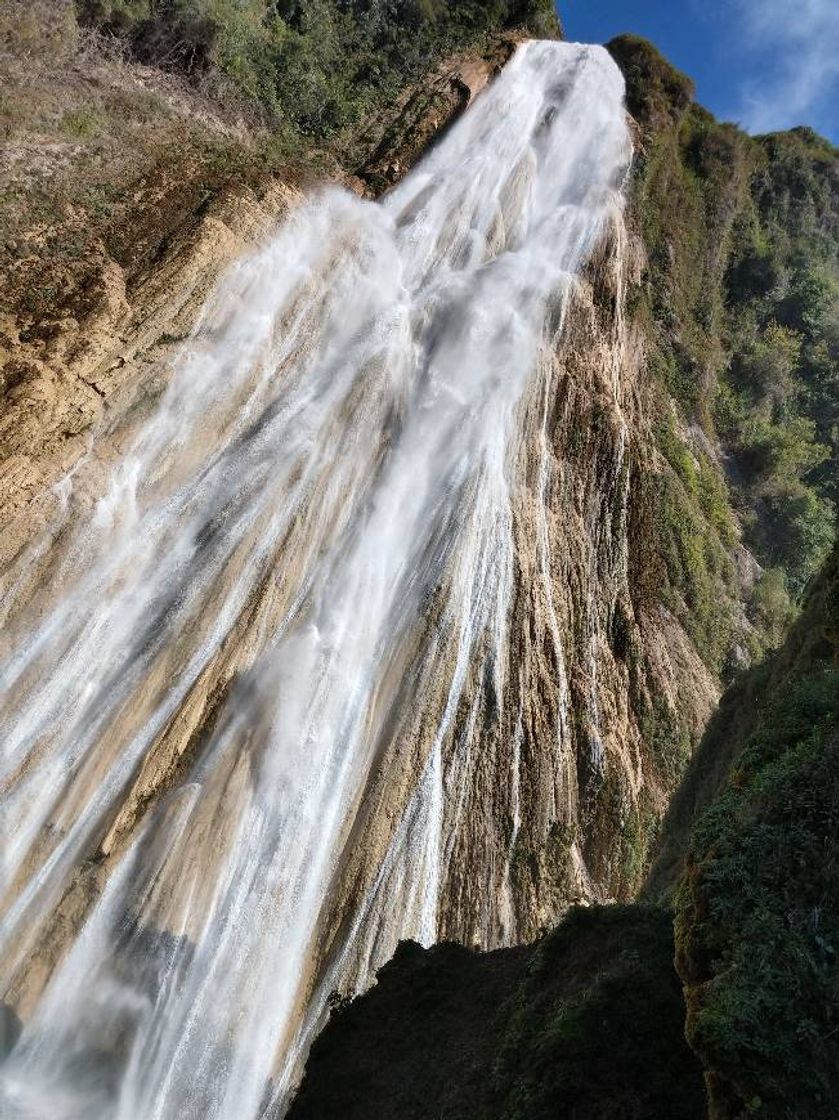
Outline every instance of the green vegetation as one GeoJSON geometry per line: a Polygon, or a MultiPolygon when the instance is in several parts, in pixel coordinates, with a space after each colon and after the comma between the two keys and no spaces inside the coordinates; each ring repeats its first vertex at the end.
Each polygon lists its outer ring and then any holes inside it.
{"type": "Polygon", "coordinates": [[[697,460],[691,472],[692,480],[684,480],[677,474],[663,471],[644,480],[643,498],[652,508],[652,534],[645,543],[656,549],[656,557],[664,570],[660,590],[661,601],[679,618],[705,661],[719,675],[726,672],[732,633],[732,592],[734,588],[734,570],[728,542],[734,534],[730,511],[718,499],[719,476],[708,461],[697,460]],[[715,527],[717,522],[722,525],[723,539],[715,527]],[[691,481],[703,487],[701,493],[693,488],[691,481]],[[710,517],[703,507],[710,508],[710,517]]]}
{"type": "Polygon", "coordinates": [[[726,281],[731,309],[728,331],[731,360],[720,381],[714,411],[717,428],[732,453],[740,500],[745,511],[747,536],[762,561],[785,572],[792,592],[798,596],[829,550],[834,532],[839,460],[839,153],[810,131],[802,129],[757,140],[749,211],[743,214],[726,281]]]}
{"type": "Polygon", "coordinates": [[[83,21],[124,39],[138,59],[184,72],[194,79],[222,78],[246,100],[260,107],[276,126],[284,126],[321,142],[352,127],[384,100],[396,96],[407,82],[416,81],[445,55],[476,44],[505,27],[524,28],[538,34],[557,34],[558,28],[550,0],[501,0],[458,2],[443,0],[409,0],[397,4],[390,0],[76,0],[83,21]]]}
{"type": "MultiPolygon", "coordinates": [[[[23,341],[50,336],[56,322],[84,318],[100,296],[102,268],[111,259],[125,270],[129,285],[165,251],[171,240],[231,189],[265,193],[277,177],[293,185],[321,176],[338,179],[359,171],[374,153],[384,159],[407,145],[398,126],[405,103],[451,51],[501,52],[499,33],[512,27],[556,34],[559,29],[549,0],[503,0],[450,4],[440,0],[177,0],[10,0],[0,9],[0,127],[8,156],[0,175],[0,312],[11,315],[23,341]]],[[[444,121],[455,105],[434,103],[431,118],[444,121]]],[[[403,162],[418,155],[427,137],[421,131],[403,162]]],[[[388,184],[376,170],[366,177],[376,190],[388,184]]]]}
{"type": "Polygon", "coordinates": [[[836,662],[839,621],[839,552],[834,554],[806,611],[806,647],[786,653],[758,693],[758,711],[741,753],[735,756],[726,785],[694,827],[685,876],[677,897],[677,961],[688,995],[688,1038],[706,1066],[712,1102],[721,1120],[748,1115],[776,1120],[798,1117],[821,1120],[834,1117],[839,1084],[839,669],[836,662]]]}
{"type": "Polygon", "coordinates": [[[644,40],[625,35],[608,45],[626,75],[629,106],[640,125],[630,212],[648,254],[640,289],[631,294],[632,314],[648,345],[649,409],[658,418],[653,435],[664,462],[635,480],[636,527],[631,544],[638,588],[662,588],[660,599],[681,620],[714,672],[729,673],[733,647],[744,646],[753,658],[777,643],[790,613],[789,598],[797,602],[834,540],[839,463],[839,152],[806,128],[754,140],[692,103],[693,85],[644,40]],[[767,571],[747,606],[752,629],[743,633],[737,599],[750,597],[748,585],[739,589],[730,558],[737,536],[733,511],[748,545],[767,571]],[[719,462],[710,449],[721,447],[719,462]]]}
{"type": "Polygon", "coordinates": [[[11,316],[24,341],[51,336],[56,319],[83,318],[101,297],[102,267],[110,258],[125,269],[130,281],[162,251],[170,238],[230,184],[260,186],[272,172],[282,170],[293,180],[292,151],[284,141],[174,77],[147,70],[141,75],[125,62],[116,44],[79,27],[72,0],[12,0],[0,10],[0,129],[8,157],[0,175],[0,312],[11,316]]]}
{"type": "Polygon", "coordinates": [[[673,943],[670,915],[654,908],[614,906],[572,910],[558,929],[537,946],[515,996],[503,1010],[507,1022],[494,1071],[494,1089],[500,1105],[487,1114],[511,1120],[553,1120],[557,1116],[601,1118],[666,1116],[675,1120],[705,1117],[705,1102],[698,1069],[683,1040],[684,1003],[672,966],[673,943]]]}

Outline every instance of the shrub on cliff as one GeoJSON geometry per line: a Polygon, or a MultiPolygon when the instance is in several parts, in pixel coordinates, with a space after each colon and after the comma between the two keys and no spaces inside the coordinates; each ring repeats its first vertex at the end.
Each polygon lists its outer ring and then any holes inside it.
{"type": "Polygon", "coordinates": [[[644,40],[625,34],[607,45],[626,77],[628,106],[639,124],[628,213],[646,250],[646,265],[628,304],[647,345],[648,411],[659,414],[654,436],[664,463],[635,473],[630,560],[637,607],[657,600],[675,614],[714,673],[724,673],[742,662],[744,649],[754,659],[778,640],[786,593],[797,603],[834,540],[839,480],[839,152],[807,128],[755,139],[731,124],[721,123],[693,102],[693,84],[644,40]],[[761,565],[778,571],[772,582],[773,612],[753,610],[746,625],[740,603],[750,592],[750,577],[729,560],[737,541],[735,525],[761,565]]]}
{"type": "Polygon", "coordinates": [[[225,81],[277,123],[288,125],[321,140],[358,121],[366,112],[435,65],[446,53],[480,43],[485,36],[513,26],[538,34],[555,35],[560,30],[550,0],[468,0],[456,3],[443,0],[226,0],[76,0],[82,21],[122,38],[139,60],[185,72],[196,80],[225,81]]]}
{"type": "Polygon", "coordinates": [[[491,1115],[510,1120],[551,1120],[560,1115],[598,1120],[668,1116],[669,1120],[704,1120],[705,1100],[694,1057],[683,1043],[684,1004],[672,967],[673,942],[670,915],[663,910],[635,905],[572,910],[561,925],[539,945],[510,1010],[509,1022],[496,1064],[495,1082],[504,1106],[491,1115]]]}
{"type": "Polygon", "coordinates": [[[839,554],[834,553],[802,621],[808,628],[807,644],[797,655],[787,654],[786,672],[767,678],[775,686],[759,691],[760,713],[743,751],[735,761],[727,785],[695,827],[686,872],[677,900],[677,965],[687,988],[688,1038],[705,1065],[714,1116],[727,1120],[750,1116],[776,1120],[832,1120],[839,1095],[839,668],[836,663],[839,622],[839,554]]]}

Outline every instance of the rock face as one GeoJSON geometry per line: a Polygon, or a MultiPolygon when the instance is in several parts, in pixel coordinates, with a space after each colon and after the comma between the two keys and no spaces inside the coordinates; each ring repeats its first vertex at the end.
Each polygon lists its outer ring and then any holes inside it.
{"type": "MultiPolygon", "coordinates": [[[[392,648],[372,698],[365,740],[375,746],[356,785],[334,779],[347,801],[330,861],[317,869],[323,902],[283,876],[297,861],[308,876],[332,810],[303,808],[296,826],[270,807],[277,790],[328,778],[336,761],[266,769],[276,692],[293,688],[299,663],[326,658],[316,601],[293,649],[268,659],[268,677],[254,667],[308,598],[307,573],[352,535],[353,501],[390,463],[377,420],[392,384],[375,380],[391,367],[373,350],[362,366],[369,373],[329,420],[328,471],[305,466],[314,437],[291,426],[281,442],[264,444],[296,399],[295,372],[331,353],[360,345],[337,301],[382,299],[363,266],[370,253],[392,251],[360,202],[329,194],[303,212],[300,191],[281,183],[269,190],[233,192],[210,205],[130,287],[115,262],[105,263],[87,318],[31,343],[9,328],[7,368],[26,368],[11,387],[6,421],[8,652],[17,677],[10,713],[26,747],[7,780],[24,812],[4,904],[14,934],[4,943],[5,999],[25,1024],[8,1083],[31,1086],[49,1018],[56,1076],[73,1079],[110,1049],[111,1032],[144,1049],[178,1021],[171,1000],[206,1026],[244,997],[255,1031],[270,1029],[258,977],[288,967],[286,1035],[261,1043],[268,1057],[246,1077],[275,1076],[278,1105],[327,991],[362,984],[404,931],[492,947],[532,939],[574,903],[629,897],[641,879],[652,825],[663,813],[679,767],[644,734],[651,712],[664,713],[689,741],[698,736],[716,696],[716,684],[676,620],[664,610],[635,606],[627,541],[634,473],[662,469],[645,424],[641,340],[627,325],[623,303],[642,259],[616,208],[596,229],[597,254],[551,306],[526,389],[510,408],[516,434],[507,451],[509,493],[491,515],[493,549],[468,536],[463,571],[455,564],[420,588],[415,627],[392,648]],[[237,923],[262,890],[265,908],[292,894],[315,930],[272,966],[261,960],[292,933],[265,938],[257,913],[240,929],[243,976],[227,965],[231,992],[203,1010],[207,953],[223,952],[227,917],[237,923]],[[299,838],[275,872],[247,858],[250,843],[276,821],[299,838]],[[86,985],[126,986],[151,997],[134,1012],[87,999],[86,985]],[[66,1020],[85,1059],[64,1071],[57,1015],[66,1020]],[[282,214],[287,223],[270,244],[214,282],[282,214]],[[285,523],[285,494],[300,489],[300,504],[285,523]],[[289,292],[276,312],[267,278],[289,292]],[[239,881],[253,886],[237,905],[228,893],[239,881]],[[299,441],[301,466],[286,466],[299,441]],[[143,463],[139,492],[131,470],[143,463]]],[[[490,262],[514,233],[532,173],[527,157],[514,164],[493,208],[449,171],[439,148],[440,180],[456,201],[434,252],[469,254],[481,229],[490,262]]],[[[436,197],[420,178],[387,203],[400,231],[436,197]]],[[[430,353],[459,344],[444,313],[435,311],[436,332],[418,335],[430,353]]],[[[620,83],[609,60],[581,55],[572,73],[600,73],[620,83]]],[[[612,120],[616,159],[626,158],[618,84],[612,120]]],[[[394,438],[410,416],[397,395],[383,430],[394,438]]],[[[514,317],[478,369],[490,369],[517,328],[514,317]]],[[[239,1080],[236,1098],[264,1096],[264,1080],[239,1080]]],[[[176,1090],[177,1107],[195,1107],[193,1082],[176,1090]]],[[[442,545],[432,541],[411,564],[419,573],[442,545]]],[[[476,455],[490,455],[481,441],[496,419],[475,427],[476,455]]],[[[323,372],[325,402],[342,384],[323,372]]],[[[475,503],[498,500],[475,481],[475,503]]],[[[257,1036],[245,1030],[242,1055],[251,1055],[257,1036]]],[[[497,372],[511,378],[518,349],[497,372]]],[[[136,1091],[158,1091],[150,1074],[136,1091]]],[[[581,261],[571,241],[568,271],[581,261]]],[[[217,1065],[215,1050],[195,1058],[217,1065]]]]}
{"type": "Polygon", "coordinates": [[[48,338],[22,339],[16,322],[8,318],[0,342],[5,384],[0,432],[0,523],[2,527],[2,562],[8,565],[43,528],[60,497],[54,487],[92,453],[106,461],[163,390],[178,342],[188,336],[204,303],[220,275],[301,198],[300,190],[281,182],[257,196],[249,191],[229,192],[172,240],[165,259],[127,288],[124,270],[113,260],[104,261],[93,285],[88,289],[86,314],[81,321],[70,318],[55,324],[48,338]]]}
{"type": "Polygon", "coordinates": [[[358,176],[373,194],[377,195],[395,184],[427,149],[465,109],[511,56],[520,36],[505,36],[483,57],[468,55],[448,60],[421,87],[407,89],[395,107],[389,107],[384,122],[380,123],[381,137],[372,152],[365,157],[357,171],[358,176]]]}
{"type": "Polygon", "coordinates": [[[402,945],[366,995],[334,1006],[328,1026],[315,1044],[290,1119],[375,1116],[380,1118],[513,1120],[569,1115],[585,1120],[619,1116],[707,1117],[732,1120],[759,1113],[773,1119],[833,1116],[837,1089],[837,957],[837,784],[839,780],[839,555],[835,551],[812,588],[801,617],[779,652],[736,682],[725,694],[664,824],[664,851],[645,889],[648,896],[665,889],[675,910],[675,945],[671,939],[673,914],[646,904],[573,910],[559,927],[533,946],[480,954],[452,945],[402,945]]]}
{"type": "MultiPolygon", "coordinates": [[[[723,654],[755,630],[742,608],[759,575],[719,497],[718,452],[703,429],[680,420],[652,373],[664,345],[646,317],[650,269],[639,213],[606,204],[588,233],[535,264],[565,271],[538,299],[539,268],[509,277],[515,297],[491,302],[494,266],[532,227],[541,159],[556,173],[569,213],[584,212],[604,185],[565,183],[547,140],[591,65],[607,74],[602,136],[615,138],[603,197],[611,199],[625,169],[625,129],[612,65],[583,51],[554,82],[545,45],[529,47],[535,79],[512,91],[504,113],[514,114],[544,81],[544,113],[503,134],[486,83],[508,57],[512,75],[526,54],[506,35],[482,55],[456,56],[373,118],[365,157],[333,175],[364,197],[395,187],[382,206],[306,185],[305,173],[226,175],[177,222],[148,235],[136,263],[97,241],[85,290],[37,321],[30,307],[7,313],[2,325],[3,412],[0,418],[0,518],[9,718],[24,745],[2,778],[23,823],[2,889],[10,934],[1,947],[5,1030],[15,1045],[5,1085],[16,1102],[44,1071],[107,1111],[130,1072],[139,1115],[249,1115],[264,1104],[279,1114],[330,991],[354,993],[406,935],[489,949],[534,941],[572,906],[630,900],[642,884],[663,814],[718,699],[723,654]],[[485,346],[475,379],[492,375],[492,399],[436,392],[436,360],[463,361],[458,314],[485,346]],[[388,505],[380,486],[412,431],[421,469],[400,478],[402,501],[388,505]],[[675,567],[711,569],[703,587],[662,570],[661,510],[675,567]],[[467,162],[495,128],[510,168],[467,162]],[[371,523],[378,552],[361,565],[357,552],[371,523]],[[436,136],[430,170],[403,177],[436,136]],[[540,318],[529,339],[517,311],[537,306],[540,318]],[[362,743],[351,767],[329,744],[362,743]],[[725,635],[692,625],[721,611],[725,635]],[[432,372],[407,391],[403,380],[417,364],[432,372]],[[472,101],[473,134],[452,124],[472,101]],[[510,390],[530,344],[521,393],[510,390]],[[341,669],[359,673],[358,702],[341,669]],[[381,613],[380,639],[365,629],[381,613]]],[[[501,955],[504,983],[488,982],[485,1007],[517,986],[543,949],[501,955]]],[[[626,919],[653,956],[666,957],[663,916],[626,919]]],[[[491,972],[463,948],[443,954],[481,985],[491,972]]],[[[666,84],[665,130],[690,96],[666,84]]],[[[481,1079],[502,1027],[497,1023],[473,1074],[481,1079]]],[[[613,960],[618,926],[603,918],[602,938],[613,960]]],[[[687,1090],[681,1116],[696,1115],[696,1096],[687,1090]]],[[[667,980],[662,1006],[679,1017],[667,980]]],[[[176,197],[171,178],[158,201],[176,197]]]]}

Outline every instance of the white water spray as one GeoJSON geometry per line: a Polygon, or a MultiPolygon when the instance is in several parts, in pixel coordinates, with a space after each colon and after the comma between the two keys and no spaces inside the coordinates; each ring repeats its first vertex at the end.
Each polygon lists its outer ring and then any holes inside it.
{"type": "MultiPolygon", "coordinates": [[[[11,572],[2,702],[4,831],[0,983],[23,1017],[22,1035],[0,1070],[0,1110],[4,1117],[46,1120],[238,1120],[280,1114],[331,988],[364,983],[404,936],[433,940],[439,930],[458,837],[470,827],[464,791],[484,761],[481,728],[504,709],[512,673],[506,650],[514,555],[510,491],[522,403],[556,339],[573,281],[614,215],[629,155],[620,74],[603,49],[533,42],[520,48],[501,76],[406,181],[377,205],[329,189],[295,212],[270,245],[235,268],[210,300],[157,409],[113,468],[107,491],[89,515],[69,500],[41,551],[55,552],[41,587],[11,572]],[[95,884],[82,921],[72,922],[81,882],[95,884]],[[165,761],[178,780],[154,784],[165,761]]],[[[491,871],[500,888],[466,919],[484,944],[512,935],[514,904],[508,866],[491,871]]],[[[516,744],[509,798],[518,833],[520,754],[516,744]]]]}

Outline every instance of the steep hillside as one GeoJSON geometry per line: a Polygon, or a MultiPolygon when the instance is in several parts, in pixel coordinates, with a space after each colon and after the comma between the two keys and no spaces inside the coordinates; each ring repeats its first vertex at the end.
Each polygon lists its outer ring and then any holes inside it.
{"type": "MultiPolygon", "coordinates": [[[[718,121],[693,101],[693,85],[644,40],[625,35],[608,44],[627,80],[627,105],[635,120],[636,155],[629,190],[629,224],[643,262],[636,284],[627,290],[627,312],[643,356],[637,386],[628,540],[633,615],[641,624],[640,662],[653,655],[656,643],[643,629],[649,617],[674,618],[689,636],[712,678],[726,682],[782,642],[809,580],[825,559],[835,534],[839,379],[839,152],[806,129],[756,139],[718,121]]],[[[696,742],[685,725],[677,696],[638,692],[646,742],[673,761],[677,782],[696,742]]],[[[643,867],[657,848],[658,818],[651,812],[633,824],[643,867]]]]}
{"type": "Polygon", "coordinates": [[[791,1116],[827,1120],[834,1116],[839,1085],[839,695],[839,552],[834,552],[811,593],[798,626],[780,654],[769,663],[754,688],[755,706],[750,733],[734,756],[726,784],[695,825],[687,853],[686,869],[676,895],[677,967],[684,982],[687,1002],[687,1038],[706,1067],[711,1117],[728,1120],[750,1114],[780,1120],[791,1116]]]}
{"type": "MultiPolygon", "coordinates": [[[[739,675],[725,693],[672,801],[663,825],[660,849],[643,889],[643,897],[660,901],[671,900],[683,873],[695,822],[721,791],[750,738],[776,721],[782,735],[793,735],[798,720],[795,693],[800,681],[811,681],[817,695],[820,687],[816,682],[824,672],[825,702],[829,704],[832,681],[829,672],[837,641],[836,606],[837,584],[835,548],[809,592],[804,611],[797,619],[782,647],[760,664],[739,675]],[[789,705],[792,724],[785,730],[785,709],[789,705]]],[[[823,711],[817,704],[812,713],[823,711]]],[[[803,708],[806,723],[808,708],[803,708]]]]}
{"type": "Polygon", "coordinates": [[[752,139],[730,124],[721,124],[692,100],[693,86],[645,41],[626,36],[608,44],[627,77],[627,103],[636,120],[638,144],[631,195],[632,220],[646,251],[647,266],[639,290],[630,296],[632,317],[647,342],[648,408],[657,445],[672,470],[657,480],[639,480],[636,531],[630,536],[642,582],[651,567],[666,584],[665,597],[689,630],[706,660],[724,675],[778,641],[789,619],[786,597],[796,600],[827,554],[834,534],[839,390],[839,152],[807,129],[752,139]],[[738,543],[740,536],[763,569],[762,575],[738,543]],[[741,618],[736,599],[745,603],[746,619],[741,618]]]}

